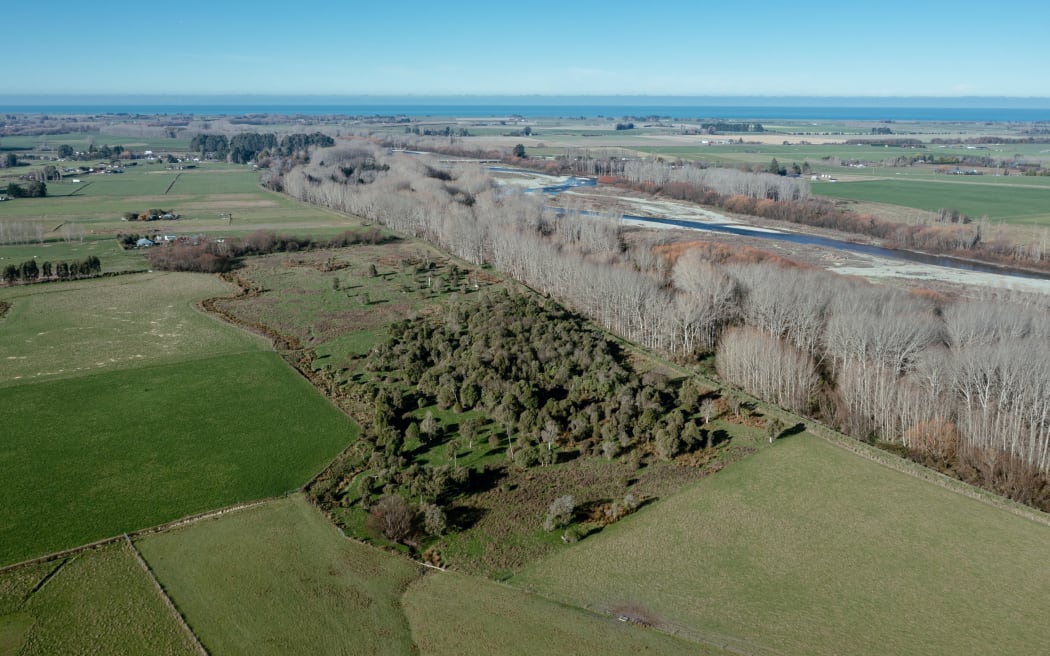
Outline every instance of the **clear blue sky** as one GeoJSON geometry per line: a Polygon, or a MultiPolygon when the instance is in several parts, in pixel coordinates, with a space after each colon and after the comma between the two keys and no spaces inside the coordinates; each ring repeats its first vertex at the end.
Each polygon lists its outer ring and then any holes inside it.
{"type": "Polygon", "coordinates": [[[0,96],[18,94],[150,94],[427,95],[442,94],[850,96],[998,96],[1049,97],[1050,11],[1044,0],[994,3],[968,1],[800,2],[734,2],[678,1],[617,3],[609,0],[424,2],[208,1],[11,2],[3,9],[2,36],[6,64],[0,78],[0,96]]]}

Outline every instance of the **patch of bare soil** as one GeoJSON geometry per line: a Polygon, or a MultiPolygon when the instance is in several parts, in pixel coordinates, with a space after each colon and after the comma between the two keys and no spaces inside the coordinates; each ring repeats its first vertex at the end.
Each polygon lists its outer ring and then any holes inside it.
{"type": "Polygon", "coordinates": [[[649,627],[660,626],[663,622],[659,617],[644,607],[636,603],[620,603],[610,607],[608,611],[622,621],[649,627]]]}

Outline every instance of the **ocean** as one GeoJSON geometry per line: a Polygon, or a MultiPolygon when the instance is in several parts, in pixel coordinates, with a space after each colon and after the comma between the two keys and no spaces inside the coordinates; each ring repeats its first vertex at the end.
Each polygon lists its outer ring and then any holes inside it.
{"type": "Polygon", "coordinates": [[[1005,98],[1002,106],[953,106],[948,99],[933,99],[926,105],[857,104],[858,98],[838,105],[832,98],[827,104],[703,104],[700,98],[696,104],[662,102],[622,104],[606,102],[585,103],[538,103],[531,99],[502,99],[498,102],[474,103],[427,102],[422,98],[415,102],[372,103],[364,102],[271,102],[252,100],[222,104],[197,101],[186,103],[104,101],[59,103],[7,102],[0,96],[0,113],[66,114],[89,115],[105,114],[152,115],[239,116],[258,114],[307,115],[383,116],[480,118],[522,116],[534,118],[640,118],[752,120],[897,121],[979,122],[1031,122],[1050,121],[1050,106],[1040,107],[1025,103],[1007,104],[1005,98]]]}

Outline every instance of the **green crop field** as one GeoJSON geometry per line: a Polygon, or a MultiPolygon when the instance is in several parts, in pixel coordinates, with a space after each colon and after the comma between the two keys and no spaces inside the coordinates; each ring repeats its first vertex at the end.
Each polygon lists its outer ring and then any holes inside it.
{"type": "Polygon", "coordinates": [[[620,621],[614,617],[560,604],[515,588],[478,578],[449,572],[429,574],[410,586],[401,602],[412,625],[412,634],[420,653],[426,656],[455,656],[491,654],[531,656],[537,654],[589,655],[594,654],[722,654],[721,650],[620,621]]]}
{"type": "Polygon", "coordinates": [[[932,211],[942,208],[954,208],[974,218],[988,217],[993,220],[1022,224],[1050,224],[1050,188],[1038,186],[1008,186],[1002,183],[990,184],[970,180],[948,181],[873,180],[869,181],[814,184],[812,188],[814,194],[826,197],[885,203],[932,211]]]}
{"type": "Polygon", "coordinates": [[[600,610],[634,609],[630,612],[687,635],[716,639],[751,654],[1044,654],[1050,571],[1044,566],[1050,528],[873,463],[805,433],[786,439],[581,543],[533,565],[513,581],[567,603],[600,610]]]}
{"type": "Polygon", "coordinates": [[[119,543],[79,553],[66,559],[19,569],[0,575],[0,655],[27,656],[61,654],[127,654],[190,655],[196,653],[190,636],[181,628],[125,544],[119,543]]]}
{"type": "Polygon", "coordinates": [[[315,653],[374,654],[378,653],[467,654],[567,653],[652,654],[716,653],[700,645],[594,613],[552,602],[518,589],[461,574],[435,573],[420,579],[418,567],[403,559],[345,539],[304,499],[297,495],[176,530],[144,537],[137,544],[153,570],[204,645],[214,654],[235,653],[281,654],[307,650],[315,653]]]}
{"type": "Polygon", "coordinates": [[[206,648],[213,654],[412,654],[412,632],[398,600],[408,584],[419,575],[418,568],[407,560],[346,540],[313,506],[297,495],[170,532],[148,536],[137,544],[147,561],[206,648]]]}
{"type": "Polygon", "coordinates": [[[287,492],[301,485],[355,437],[357,428],[272,352],[250,352],[0,389],[0,425],[9,427],[3,445],[6,498],[0,512],[0,563],[9,563],[166,522],[193,513],[287,492]]]}

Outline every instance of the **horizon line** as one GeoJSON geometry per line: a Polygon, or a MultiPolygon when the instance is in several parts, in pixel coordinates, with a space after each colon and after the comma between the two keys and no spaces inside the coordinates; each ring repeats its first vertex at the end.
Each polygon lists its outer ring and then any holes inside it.
{"type": "Polygon", "coordinates": [[[880,104],[894,102],[965,102],[984,103],[1008,101],[1012,104],[1050,103],[1050,96],[968,95],[783,95],[722,95],[636,94],[487,94],[474,93],[444,94],[404,94],[238,93],[234,94],[184,93],[146,94],[140,93],[0,93],[0,107],[49,103],[59,104],[68,103],[87,104],[135,101],[145,104],[152,102],[175,103],[182,101],[226,103],[231,102],[313,102],[321,104],[354,102],[366,104],[375,103],[434,103],[438,101],[458,101],[466,104],[479,103],[557,101],[552,104],[624,103],[630,101],[680,103],[684,102],[723,103],[757,102],[763,104],[780,101],[792,104],[800,102],[846,102],[850,103],[865,102],[880,104]]]}

